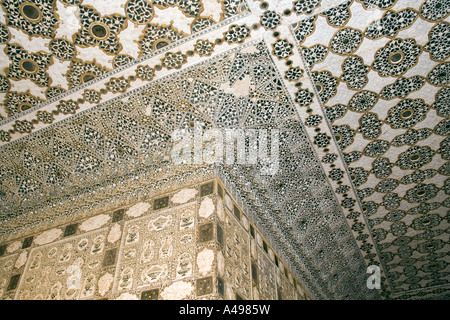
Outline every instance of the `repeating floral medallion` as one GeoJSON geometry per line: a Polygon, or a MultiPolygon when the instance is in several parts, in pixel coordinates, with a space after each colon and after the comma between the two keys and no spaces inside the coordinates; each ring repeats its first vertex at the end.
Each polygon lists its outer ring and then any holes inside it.
{"type": "MultiPolygon", "coordinates": [[[[0,75],[3,83],[0,98],[0,121],[27,110],[21,108],[21,103],[17,101],[16,96],[21,95],[32,101],[27,107],[33,107],[107,73],[176,42],[229,19],[243,14],[248,11],[244,0],[210,1],[178,1],[118,0],[109,5],[104,1],[22,0],[18,1],[3,0],[0,7],[0,54],[1,58],[0,75]]],[[[201,54],[210,48],[206,47],[200,50],[201,54]]]]}
{"type": "MultiPolygon", "coordinates": [[[[338,145],[358,197],[356,204],[368,225],[380,256],[384,279],[382,295],[386,298],[426,297],[430,293],[439,294],[448,290],[448,234],[449,230],[448,211],[448,165],[446,124],[448,115],[443,107],[448,86],[448,60],[450,53],[445,45],[449,27],[447,19],[449,11],[446,1],[418,1],[413,3],[402,1],[358,1],[345,2],[329,10],[293,24],[291,29],[296,38],[309,74],[333,135],[325,139],[316,135],[316,144],[323,148],[334,140],[338,145]]],[[[334,173],[330,179],[339,180],[344,176],[334,173]]]]}

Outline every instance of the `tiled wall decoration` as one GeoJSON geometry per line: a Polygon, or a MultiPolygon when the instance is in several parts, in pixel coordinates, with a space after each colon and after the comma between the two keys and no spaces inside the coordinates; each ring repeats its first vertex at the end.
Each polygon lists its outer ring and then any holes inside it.
{"type": "Polygon", "coordinates": [[[0,259],[0,298],[22,300],[73,300],[84,299],[92,300],[109,299],[162,300],[178,299],[262,299],[266,300],[283,299],[306,299],[310,297],[287,269],[268,243],[222,187],[222,197],[217,194],[219,181],[215,179],[198,185],[193,185],[108,213],[103,213],[82,221],[46,231],[37,235],[27,248],[22,247],[26,239],[19,239],[3,246],[4,251],[0,259]],[[165,206],[156,208],[151,204],[160,203],[161,199],[166,199],[165,206]],[[239,209],[239,219],[233,212],[239,209]],[[62,231],[72,229],[71,235],[62,231]]]}

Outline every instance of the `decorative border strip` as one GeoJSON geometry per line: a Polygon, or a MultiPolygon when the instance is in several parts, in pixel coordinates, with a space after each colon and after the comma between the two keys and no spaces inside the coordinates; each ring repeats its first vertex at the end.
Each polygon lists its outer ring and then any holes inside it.
{"type": "Polygon", "coordinates": [[[183,38],[157,50],[153,51],[146,55],[140,57],[133,61],[110,71],[83,84],[69,90],[61,94],[51,98],[40,104],[23,112],[19,113],[0,121],[0,128],[4,125],[40,109],[72,94],[80,91],[116,74],[139,64],[149,59],[179,46],[183,44],[206,34],[212,31],[246,17],[252,13],[248,11],[222,21],[221,22],[183,38]]]}
{"type": "Polygon", "coordinates": [[[16,145],[29,137],[32,137],[52,129],[67,122],[82,116],[98,108],[104,107],[117,101],[128,97],[133,94],[137,92],[145,89],[163,81],[166,81],[170,79],[179,75],[180,73],[188,71],[212,60],[225,56],[229,54],[240,50],[247,47],[255,44],[261,42],[261,39],[257,39],[247,42],[240,46],[230,49],[226,51],[210,57],[207,59],[197,62],[178,71],[170,74],[165,75],[161,77],[143,85],[132,89],[124,93],[103,102],[95,105],[90,108],[83,110],[76,114],[44,127],[30,133],[25,136],[16,139],[6,144],[0,145],[0,150],[3,148],[16,145]]]}

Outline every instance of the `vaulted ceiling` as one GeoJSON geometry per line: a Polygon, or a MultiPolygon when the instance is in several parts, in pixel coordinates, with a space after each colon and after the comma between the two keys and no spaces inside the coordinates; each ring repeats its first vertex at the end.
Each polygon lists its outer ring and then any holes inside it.
{"type": "Polygon", "coordinates": [[[445,0],[300,0],[296,1],[210,0],[2,0],[0,10],[0,242],[125,204],[172,186],[199,182],[216,175],[239,197],[241,204],[315,299],[406,299],[449,298],[450,273],[449,234],[449,158],[450,4],[445,0]],[[259,166],[231,165],[176,165],[170,160],[171,136],[175,129],[193,130],[193,123],[201,123],[204,128],[280,129],[280,169],[273,176],[261,175],[259,166]],[[381,290],[366,287],[369,265],[378,265],[382,271],[381,290]]]}

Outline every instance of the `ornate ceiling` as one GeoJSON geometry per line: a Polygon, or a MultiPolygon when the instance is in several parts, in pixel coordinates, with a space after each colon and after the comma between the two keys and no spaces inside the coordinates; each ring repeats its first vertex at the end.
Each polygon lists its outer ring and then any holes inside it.
{"type": "Polygon", "coordinates": [[[296,1],[210,0],[72,0],[3,0],[0,18],[0,213],[1,242],[130,203],[168,189],[206,180],[217,174],[276,249],[315,299],[408,299],[449,298],[450,269],[449,240],[449,106],[450,4],[444,0],[409,1],[403,0],[300,0],[296,1]],[[280,169],[273,176],[262,176],[258,166],[228,165],[175,166],[170,160],[171,132],[180,128],[189,132],[196,121],[206,127],[280,129],[280,169]],[[368,265],[379,265],[382,271],[381,290],[371,290],[366,287],[368,265]]]}

